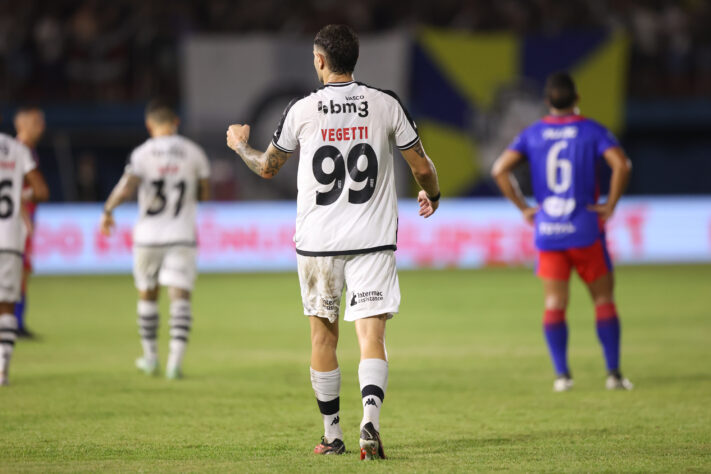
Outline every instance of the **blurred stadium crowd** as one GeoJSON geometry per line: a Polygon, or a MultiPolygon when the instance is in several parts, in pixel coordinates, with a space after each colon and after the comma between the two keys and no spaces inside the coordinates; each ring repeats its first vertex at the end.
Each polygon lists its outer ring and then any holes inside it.
{"type": "Polygon", "coordinates": [[[425,25],[472,31],[513,31],[521,34],[540,35],[590,28],[625,28],[632,37],[632,66],[630,72],[630,96],[692,97],[711,93],[711,2],[704,0],[485,0],[397,0],[386,2],[367,0],[344,2],[337,0],[284,1],[276,0],[245,1],[241,0],[113,0],[109,2],[94,0],[0,0],[0,100],[14,102],[18,96],[35,102],[88,101],[114,102],[144,100],[158,92],[165,96],[179,97],[180,39],[192,33],[216,33],[279,32],[285,34],[312,34],[326,23],[347,22],[361,33],[425,25]]]}

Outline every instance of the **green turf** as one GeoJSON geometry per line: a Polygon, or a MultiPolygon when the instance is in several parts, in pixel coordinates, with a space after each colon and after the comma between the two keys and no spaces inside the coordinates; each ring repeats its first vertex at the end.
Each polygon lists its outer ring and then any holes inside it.
{"type": "MultiPolygon", "coordinates": [[[[552,373],[540,329],[542,300],[538,281],[525,269],[402,272],[402,313],[389,324],[390,383],[381,420],[388,461],[363,464],[357,458],[357,430],[361,412],[357,379],[357,347],[352,323],[343,323],[340,353],[343,376],[341,413],[348,451],[344,456],[323,458],[310,453],[323,430],[308,378],[309,345],[307,320],[302,316],[297,278],[294,274],[200,276],[194,302],[195,324],[182,381],[145,377],[132,367],[139,350],[130,277],[35,278],[31,286],[30,323],[43,339],[17,344],[10,387],[0,389],[0,471],[100,472],[105,471],[313,472],[372,471],[424,472],[441,471],[711,471],[711,266],[621,268],[618,273],[618,301],[623,327],[623,369],[637,387],[633,392],[605,392],[604,367],[595,336],[593,311],[580,283],[574,285],[570,311],[571,363],[576,383],[574,392],[552,394],[552,373]]],[[[163,301],[162,356],[166,355],[167,311],[163,301]]]]}

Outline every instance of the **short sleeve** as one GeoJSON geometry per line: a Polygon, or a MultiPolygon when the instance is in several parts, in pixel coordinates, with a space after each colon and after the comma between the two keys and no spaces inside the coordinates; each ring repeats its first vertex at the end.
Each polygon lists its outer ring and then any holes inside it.
{"type": "Polygon", "coordinates": [[[417,126],[406,109],[395,94],[389,91],[385,91],[395,99],[394,108],[394,120],[393,133],[396,147],[401,150],[406,150],[417,144],[420,138],[417,130],[417,126]]]}
{"type": "Polygon", "coordinates": [[[202,149],[198,148],[198,179],[207,179],[210,175],[210,168],[209,161],[205,153],[202,149]]]}
{"type": "Polygon", "coordinates": [[[125,173],[141,178],[143,177],[143,174],[137,152],[134,150],[131,154],[129,158],[125,169],[125,173]]]}
{"type": "Polygon", "coordinates": [[[22,169],[23,175],[26,175],[38,167],[35,161],[29,148],[22,146],[20,149],[20,161],[22,169]]]}
{"type": "Polygon", "coordinates": [[[528,156],[528,148],[525,131],[524,131],[514,138],[507,148],[509,150],[515,151],[520,153],[525,156],[528,156]]]}
{"type": "Polygon", "coordinates": [[[296,125],[296,114],[294,105],[297,103],[298,99],[294,99],[286,107],[276,130],[273,135],[272,144],[278,149],[286,153],[291,153],[298,147],[298,141],[296,125]]]}
{"type": "Polygon", "coordinates": [[[619,146],[619,142],[616,138],[610,131],[603,127],[600,127],[600,132],[597,141],[597,152],[598,156],[602,156],[608,149],[619,146]]]}

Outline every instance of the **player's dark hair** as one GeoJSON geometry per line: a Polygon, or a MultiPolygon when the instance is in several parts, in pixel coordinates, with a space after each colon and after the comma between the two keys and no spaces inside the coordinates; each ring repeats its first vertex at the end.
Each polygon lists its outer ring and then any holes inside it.
{"type": "MultiPolygon", "coordinates": [[[[38,104],[30,103],[26,103],[17,108],[13,116],[13,120],[17,120],[18,117],[23,114],[32,112],[37,111],[41,113],[43,112],[42,108],[38,104]]],[[[0,122],[2,118],[0,115],[0,122]]]]}
{"type": "Polygon", "coordinates": [[[338,74],[348,74],[353,72],[359,56],[359,39],[355,32],[347,25],[332,25],[324,26],[317,34],[314,41],[315,45],[322,49],[325,55],[326,61],[331,71],[338,74]]]}
{"type": "Polygon", "coordinates": [[[545,97],[552,108],[559,109],[567,109],[573,107],[578,97],[576,88],[573,80],[569,73],[563,71],[559,71],[552,74],[547,78],[544,90],[545,97]]]}
{"type": "Polygon", "coordinates": [[[35,111],[42,111],[42,108],[37,104],[32,103],[28,103],[21,106],[17,108],[15,112],[15,116],[19,115],[20,114],[35,111]]]}
{"type": "Polygon", "coordinates": [[[154,99],[149,102],[145,110],[145,117],[158,123],[173,123],[178,117],[176,110],[172,103],[164,99],[154,99]]]}

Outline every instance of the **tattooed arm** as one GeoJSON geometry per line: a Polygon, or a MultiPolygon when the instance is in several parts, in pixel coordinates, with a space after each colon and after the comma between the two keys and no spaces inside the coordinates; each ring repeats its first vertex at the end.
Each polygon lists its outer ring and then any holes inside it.
{"type": "Polygon", "coordinates": [[[432,215],[438,207],[439,203],[440,191],[437,173],[434,164],[426,154],[421,142],[419,140],[414,146],[406,150],[401,151],[405,159],[409,165],[416,181],[423,190],[418,194],[418,201],[420,205],[420,215],[426,218],[432,215]]]}
{"type": "Polygon", "coordinates": [[[266,152],[260,152],[251,147],[248,143],[250,128],[248,125],[244,125],[236,124],[229,127],[227,133],[227,145],[237,153],[251,170],[258,175],[263,178],[269,179],[275,176],[286,161],[289,158],[290,154],[283,152],[270,144],[266,152]]]}

